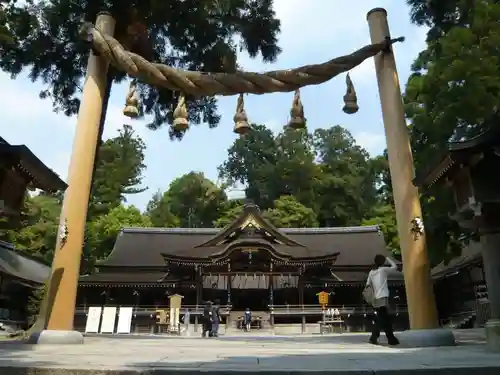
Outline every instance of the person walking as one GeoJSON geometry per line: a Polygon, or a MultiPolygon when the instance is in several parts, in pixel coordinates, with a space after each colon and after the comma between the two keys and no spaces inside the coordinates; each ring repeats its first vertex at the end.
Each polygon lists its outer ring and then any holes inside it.
{"type": "Polygon", "coordinates": [[[202,337],[207,337],[207,333],[210,338],[212,335],[213,313],[212,303],[211,301],[207,301],[204,307],[203,312],[203,320],[202,337]]]}
{"type": "Polygon", "coordinates": [[[377,345],[381,330],[385,332],[389,345],[398,345],[399,341],[395,336],[393,330],[391,317],[389,311],[389,298],[388,277],[390,274],[398,271],[397,264],[391,259],[384,256],[385,255],[377,254],[374,259],[374,265],[368,276],[366,284],[367,287],[371,286],[373,290],[373,300],[372,304],[375,312],[374,318],[374,322],[371,336],[369,340],[371,344],[377,345]],[[386,261],[390,265],[386,266],[386,261]]]}
{"type": "Polygon", "coordinates": [[[216,299],[213,307],[213,311],[212,330],[212,336],[214,337],[218,337],[218,333],[220,324],[221,317],[220,316],[220,300],[216,299]]]}
{"type": "Polygon", "coordinates": [[[185,332],[187,336],[188,332],[189,333],[190,315],[190,309],[188,308],[185,313],[183,317],[184,328],[183,332],[185,332]]]}
{"type": "Polygon", "coordinates": [[[248,308],[247,308],[244,313],[244,323],[245,329],[248,333],[249,332],[251,328],[252,314],[250,309],[248,308]]]}

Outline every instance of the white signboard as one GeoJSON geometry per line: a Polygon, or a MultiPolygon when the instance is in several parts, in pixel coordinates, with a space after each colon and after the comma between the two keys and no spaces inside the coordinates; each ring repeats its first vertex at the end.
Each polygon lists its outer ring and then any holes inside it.
{"type": "Polygon", "coordinates": [[[85,332],[88,333],[98,333],[99,331],[99,324],[100,324],[102,308],[100,306],[96,307],[95,306],[93,307],[89,307],[89,308],[86,321],[85,332]]]}
{"type": "Polygon", "coordinates": [[[133,308],[131,307],[120,307],[118,320],[117,331],[118,334],[129,334],[131,330],[131,324],[133,312],[133,308]]]}
{"type": "Polygon", "coordinates": [[[117,308],[115,307],[104,307],[102,316],[102,320],[100,329],[100,333],[114,333],[114,330],[116,318],[116,312],[117,308]]]}

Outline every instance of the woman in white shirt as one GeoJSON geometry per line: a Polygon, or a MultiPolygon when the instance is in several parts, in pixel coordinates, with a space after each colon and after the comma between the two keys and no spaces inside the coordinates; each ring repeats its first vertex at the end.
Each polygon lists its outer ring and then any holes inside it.
{"type": "Polygon", "coordinates": [[[389,345],[399,345],[399,340],[394,336],[391,318],[388,310],[389,302],[388,276],[392,273],[397,272],[397,266],[395,262],[389,258],[387,258],[383,255],[377,254],[374,259],[374,265],[368,276],[366,285],[370,285],[373,289],[374,297],[373,307],[375,311],[375,318],[371,336],[369,342],[377,346],[381,329],[385,332],[389,345]],[[386,266],[386,260],[389,266],[386,266]]]}

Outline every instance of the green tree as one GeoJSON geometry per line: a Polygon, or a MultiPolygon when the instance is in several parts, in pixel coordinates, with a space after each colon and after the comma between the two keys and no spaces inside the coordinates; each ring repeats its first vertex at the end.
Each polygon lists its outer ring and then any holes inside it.
{"type": "Polygon", "coordinates": [[[277,161],[277,149],[274,136],[271,130],[262,125],[255,124],[251,124],[252,130],[244,137],[237,138],[228,150],[228,158],[219,168],[219,176],[227,185],[242,184],[246,185],[245,193],[246,197],[263,209],[271,207],[274,200],[278,198],[275,192],[269,188],[269,184],[274,178],[272,177],[277,161]]]}
{"type": "Polygon", "coordinates": [[[124,125],[117,136],[106,141],[102,144],[99,150],[93,182],[88,215],[90,220],[97,215],[106,214],[113,208],[118,207],[121,203],[126,201],[126,195],[141,193],[147,189],[139,187],[142,182],[143,172],[146,167],[144,163],[144,154],[146,146],[142,139],[136,135],[132,127],[128,125],[124,125]]]}
{"type": "Polygon", "coordinates": [[[264,126],[253,124],[252,131],[245,137],[236,140],[228,151],[228,158],[219,168],[219,176],[229,185],[237,183],[246,184],[245,195],[263,209],[272,207],[274,201],[283,195],[294,195],[301,203],[310,206],[314,203],[314,194],[313,190],[314,181],[319,170],[314,161],[314,155],[311,145],[311,139],[306,130],[293,130],[286,128],[275,137],[272,132],[264,126]]]}
{"type": "Polygon", "coordinates": [[[388,205],[378,205],[373,208],[369,215],[369,218],[363,220],[361,225],[378,225],[382,233],[383,233],[387,249],[395,255],[399,255],[401,254],[398,234],[397,229],[396,213],[393,205],[386,204],[388,205]]]}
{"type": "Polygon", "coordinates": [[[356,144],[351,134],[339,125],[326,129],[318,129],[311,135],[305,130],[295,131],[285,127],[281,133],[276,136],[262,125],[253,125],[253,131],[246,137],[236,140],[228,151],[228,158],[219,168],[219,175],[228,184],[240,183],[246,185],[246,196],[264,209],[273,207],[273,202],[283,195],[292,195],[302,204],[316,211],[320,226],[359,225],[376,201],[377,197],[376,183],[380,177],[376,161],[371,160],[367,152],[356,144]]]}
{"type": "Polygon", "coordinates": [[[9,10],[8,6],[10,1],[6,0],[1,0],[0,3],[0,49],[4,49],[9,46],[13,44],[13,39],[10,31],[10,27],[8,23],[8,14],[9,10]]]}
{"type": "Polygon", "coordinates": [[[340,226],[359,225],[366,214],[375,203],[377,194],[375,184],[377,177],[368,153],[361,147],[356,144],[355,140],[349,132],[341,126],[337,125],[327,129],[317,129],[313,135],[314,147],[317,161],[321,169],[321,176],[317,181],[315,185],[317,204],[318,220],[322,226],[340,226]]]}
{"type": "MultiPolygon", "coordinates": [[[[48,87],[40,95],[51,99],[55,110],[70,115],[76,113],[80,104],[79,97],[80,86],[84,76],[89,46],[77,38],[82,21],[94,22],[98,12],[106,8],[116,19],[115,37],[132,51],[147,59],[168,64],[175,67],[194,70],[219,72],[236,71],[236,50],[246,50],[252,58],[260,54],[265,62],[274,61],[280,51],[277,45],[277,36],[280,30],[280,22],[275,17],[272,0],[237,0],[163,1],[159,0],[141,1],[130,0],[88,1],[61,0],[55,1],[42,0],[35,2],[19,2],[12,6],[19,12],[26,14],[24,23],[13,23],[11,29],[15,43],[9,50],[0,54],[0,68],[15,76],[27,67],[33,80],[42,80],[48,87]]],[[[172,110],[175,106],[175,94],[170,90],[141,86],[145,112],[154,114],[154,119],[149,127],[155,129],[166,122],[172,123],[172,110]]],[[[212,128],[219,123],[220,117],[217,113],[216,99],[212,97],[197,98],[188,97],[190,123],[206,123],[212,128]]],[[[113,71],[113,79],[120,82],[126,74],[113,71]]],[[[172,136],[179,137],[183,134],[172,132],[172,136]]]]}
{"type": "Polygon", "coordinates": [[[225,207],[221,210],[222,212],[220,217],[215,221],[214,226],[217,228],[222,228],[228,226],[242,214],[244,206],[242,202],[238,200],[231,200],[226,203],[225,207]]]}
{"type": "Polygon", "coordinates": [[[176,179],[171,183],[164,199],[168,202],[172,214],[179,219],[181,227],[213,227],[214,223],[220,216],[225,206],[227,199],[225,192],[219,187],[207,178],[200,172],[191,172],[176,179]]]}
{"type": "Polygon", "coordinates": [[[275,193],[273,197],[275,200],[284,195],[292,195],[301,203],[309,207],[314,207],[315,201],[314,187],[321,170],[315,162],[315,154],[311,136],[306,129],[302,130],[295,130],[286,126],[280,134],[275,138],[277,161],[274,170],[269,177],[273,184],[272,186],[275,193]]]}
{"type": "MultiPolygon", "coordinates": [[[[497,47],[500,42],[498,19],[500,15],[500,4],[495,1],[458,1],[447,0],[440,2],[431,1],[426,9],[419,1],[411,1],[415,23],[430,25],[427,49],[419,55],[412,68],[414,72],[408,82],[405,94],[406,115],[411,122],[410,130],[416,168],[418,173],[424,173],[438,161],[450,140],[459,140],[471,137],[491,126],[496,126],[498,115],[497,110],[500,92],[500,71],[497,47]]],[[[449,216],[455,209],[449,190],[443,186],[438,186],[426,191],[422,200],[424,218],[431,256],[434,262],[449,258],[459,254],[464,241],[470,234],[463,231],[449,216]]]]}
{"type": "Polygon", "coordinates": [[[112,208],[109,213],[101,216],[89,224],[88,240],[91,245],[93,256],[95,260],[105,259],[110,253],[113,248],[115,242],[118,235],[123,228],[130,227],[151,227],[152,224],[149,218],[141,213],[136,207],[132,206],[126,207],[122,205],[112,208]]]}
{"type": "Polygon", "coordinates": [[[45,284],[38,288],[34,289],[30,296],[28,298],[28,302],[26,310],[28,317],[28,325],[31,326],[34,324],[38,317],[40,311],[41,305],[45,297],[47,290],[47,284],[45,284]]]}
{"type": "Polygon", "coordinates": [[[150,218],[151,222],[154,227],[164,227],[162,228],[178,227],[180,226],[180,222],[179,218],[174,215],[171,210],[170,205],[170,198],[167,193],[162,193],[161,191],[157,191],[150,200],[147,205],[146,211],[146,215],[150,218]]]}
{"type": "Polygon", "coordinates": [[[274,208],[271,208],[265,211],[263,215],[277,227],[284,228],[302,228],[317,227],[318,223],[315,212],[310,208],[307,207],[302,204],[293,196],[283,196],[274,201],[274,208]]]}
{"type": "Polygon", "coordinates": [[[474,14],[469,14],[470,27],[453,27],[446,34],[430,44],[427,53],[420,56],[413,65],[414,74],[409,80],[405,94],[407,115],[411,120],[413,145],[416,155],[417,167],[426,166],[431,159],[439,156],[449,140],[458,140],[473,136],[495,123],[498,117],[497,104],[500,97],[500,58],[497,52],[497,47],[500,42],[499,34],[500,30],[497,20],[500,15],[500,5],[480,1],[475,4],[474,14]]]}
{"type": "Polygon", "coordinates": [[[441,37],[453,28],[458,27],[468,27],[470,16],[474,9],[474,4],[482,0],[406,0],[411,10],[411,18],[414,23],[421,26],[426,26],[430,28],[428,34],[428,40],[432,41],[441,37]]]}
{"type": "Polygon", "coordinates": [[[32,197],[27,196],[25,202],[25,216],[20,229],[6,231],[2,236],[2,239],[13,244],[17,249],[30,255],[38,257],[47,262],[51,262],[52,260],[57,239],[57,235],[61,208],[61,202],[56,196],[45,194],[42,194],[32,197]]]}

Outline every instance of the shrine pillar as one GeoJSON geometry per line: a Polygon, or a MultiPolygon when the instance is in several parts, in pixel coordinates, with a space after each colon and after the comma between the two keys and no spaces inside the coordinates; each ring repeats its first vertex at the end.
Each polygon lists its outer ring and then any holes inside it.
{"type": "MultiPolygon", "coordinates": [[[[106,95],[107,75],[109,64],[107,59],[90,52],[88,60],[86,77],[83,88],[82,97],[76,124],[74,139],[67,180],[68,186],[65,192],[62,207],[57,243],[46,297],[42,305],[38,327],[41,331],[35,331],[30,338],[30,342],[49,343],[83,343],[83,337],[80,332],[73,331],[73,325],[78,279],[79,279],[80,263],[84,240],[84,233],[97,145],[104,99],[106,95]]],[[[103,12],[98,14],[96,22],[96,28],[106,35],[114,35],[115,20],[109,13],[103,12]]]]}
{"type": "Polygon", "coordinates": [[[489,204],[485,202],[481,204],[481,213],[478,221],[482,222],[479,228],[480,242],[482,247],[483,267],[485,280],[487,287],[488,298],[490,305],[490,316],[485,326],[487,345],[490,350],[500,352],[500,219],[498,215],[499,207],[498,203],[489,204]]]}
{"type": "Polygon", "coordinates": [[[270,273],[269,274],[269,302],[270,320],[270,324],[272,329],[274,329],[274,286],[273,263],[271,260],[269,268],[270,273]]]}
{"type": "MultiPolygon", "coordinates": [[[[388,152],[389,163],[396,213],[398,233],[400,241],[410,323],[411,329],[430,329],[438,327],[437,311],[430,272],[430,266],[426,246],[425,231],[416,232],[413,223],[417,220],[422,220],[422,214],[417,187],[413,185],[414,173],[414,167],[407,125],[405,119],[404,109],[394,55],[390,46],[386,51],[380,53],[374,57],[388,152]]],[[[390,38],[386,9],[374,8],[367,15],[372,43],[379,43],[390,38]]]]}

